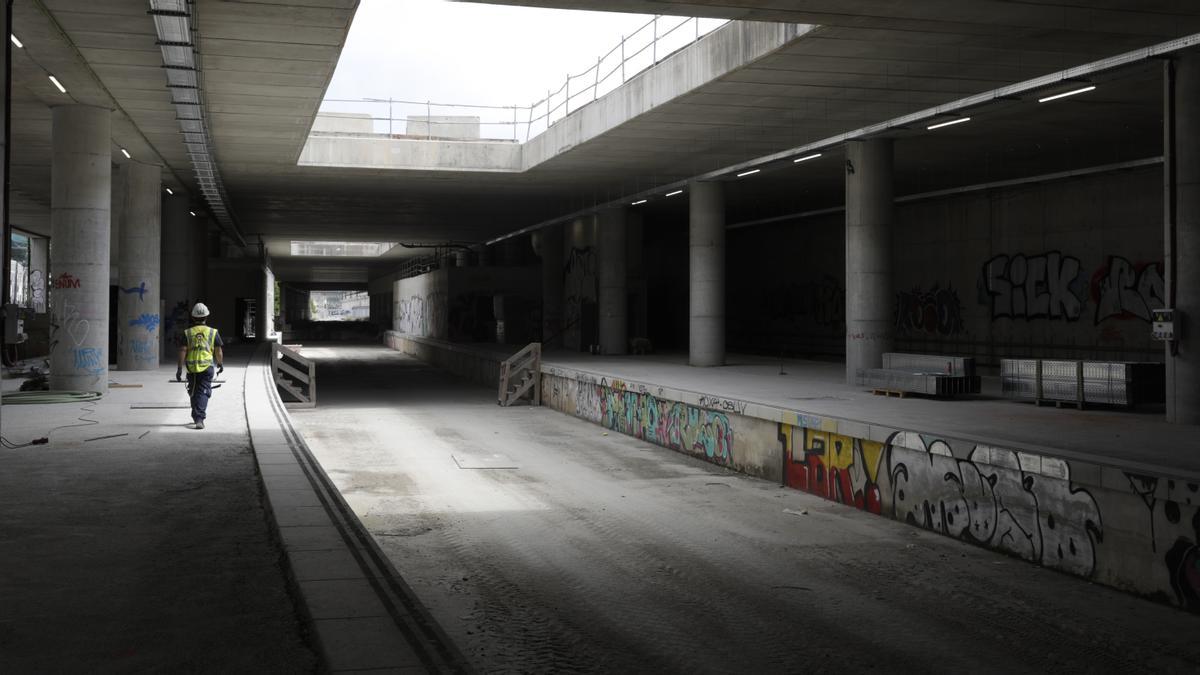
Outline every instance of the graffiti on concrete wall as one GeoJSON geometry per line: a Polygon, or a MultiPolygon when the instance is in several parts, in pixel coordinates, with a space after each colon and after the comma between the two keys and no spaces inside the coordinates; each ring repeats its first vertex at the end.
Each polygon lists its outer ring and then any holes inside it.
{"type": "Polygon", "coordinates": [[[984,264],[979,284],[982,297],[991,305],[992,318],[1020,318],[1027,319],[1044,318],[1074,321],[1080,318],[1086,297],[1087,281],[1082,274],[1080,259],[1052,251],[1040,255],[1028,256],[1020,254],[995,256],[984,264]]]}
{"type": "Polygon", "coordinates": [[[1025,455],[1026,466],[1017,452],[981,445],[973,447],[966,458],[955,457],[948,443],[907,432],[896,433],[885,443],[781,424],[780,437],[784,449],[788,484],[819,496],[877,514],[883,514],[938,533],[995,548],[1044,565],[1086,576],[1092,575],[1096,561],[1096,544],[1103,538],[1099,508],[1090,493],[1071,484],[1068,465],[1064,461],[1038,457],[1038,472],[1028,465],[1034,456],[1025,455]]]}
{"type": "Polygon", "coordinates": [[[1182,606],[1194,610],[1200,610],[1200,507],[1200,484],[1175,481],[1131,473],[1125,473],[1131,488],[1140,498],[1146,509],[1146,516],[1150,534],[1152,550],[1163,557],[1175,601],[1182,606]]]}
{"type": "Polygon", "coordinates": [[[440,338],[445,337],[445,329],[446,323],[444,294],[438,290],[422,296],[414,294],[407,298],[402,298],[397,301],[395,316],[395,325],[398,332],[419,336],[440,338]]]}
{"type": "Polygon", "coordinates": [[[575,348],[582,348],[586,346],[581,344],[583,311],[585,306],[596,302],[598,295],[598,282],[596,253],[594,247],[589,246],[581,248],[572,248],[564,264],[563,272],[564,290],[564,327],[563,335],[565,344],[575,348]]]}
{"type": "Polygon", "coordinates": [[[1161,263],[1154,262],[1135,265],[1125,258],[1118,256],[1110,256],[1107,263],[1093,274],[1091,286],[1092,298],[1096,304],[1095,323],[1099,324],[1107,319],[1139,319],[1146,322],[1151,320],[1150,310],[1165,307],[1165,288],[1161,263]]]}
{"type": "Polygon", "coordinates": [[[937,283],[927,291],[915,287],[912,291],[901,291],[896,296],[896,326],[899,334],[920,334],[942,336],[958,335],[964,332],[963,306],[957,293],[950,284],[943,288],[937,283]]]}
{"type": "Polygon", "coordinates": [[[616,431],[662,446],[702,457],[719,464],[729,464],[733,457],[734,430],[727,414],[660,398],[647,391],[629,389],[622,380],[592,382],[580,379],[570,382],[554,377],[547,397],[554,401],[561,401],[565,393],[560,387],[572,387],[573,406],[551,402],[552,406],[616,431]]]}
{"type": "Polygon", "coordinates": [[[922,527],[989,546],[1041,564],[1089,577],[1095,569],[1097,543],[1101,542],[1103,529],[1098,504],[1088,491],[1071,484],[1067,462],[980,445],[975,446],[965,459],[956,458],[947,443],[905,432],[889,441],[888,468],[894,517],[922,527]],[[1048,473],[1044,463],[1055,463],[1048,473]]]}
{"type": "Polygon", "coordinates": [[[144,302],[147,289],[146,281],[142,281],[138,286],[127,288],[121,288],[122,293],[128,295],[137,294],[140,301],[144,302]]]}
{"type": "Polygon", "coordinates": [[[50,326],[50,350],[52,354],[60,344],[78,347],[85,341],[90,332],[90,321],[81,318],[79,310],[75,304],[62,300],[52,306],[50,326]]]}
{"type": "Polygon", "coordinates": [[[857,439],[837,434],[783,424],[780,429],[780,439],[784,447],[787,485],[876,514],[882,513],[882,497],[878,483],[883,444],[869,440],[857,439]]]}
{"type": "Polygon", "coordinates": [[[778,320],[791,321],[808,321],[822,327],[844,330],[845,322],[845,290],[841,281],[830,275],[823,275],[820,279],[801,283],[793,283],[762,295],[763,306],[761,310],[764,315],[778,320]]]}

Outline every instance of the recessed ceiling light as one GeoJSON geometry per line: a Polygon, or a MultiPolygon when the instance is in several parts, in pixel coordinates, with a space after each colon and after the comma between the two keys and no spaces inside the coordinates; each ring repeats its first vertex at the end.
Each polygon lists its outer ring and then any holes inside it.
{"type": "Polygon", "coordinates": [[[23,44],[14,34],[10,34],[10,40],[15,46],[19,48],[23,48],[23,44]]]}
{"type": "Polygon", "coordinates": [[[61,93],[66,93],[66,89],[54,75],[49,75],[48,78],[61,93]]]}
{"type": "Polygon", "coordinates": [[[956,119],[927,126],[927,130],[933,130],[948,126],[964,123],[970,121],[971,117],[964,117],[962,118],[956,119]]]}
{"type": "Polygon", "coordinates": [[[683,191],[682,189],[665,194],[666,197],[670,197],[678,195],[684,192],[683,191]]]}
{"type": "Polygon", "coordinates": [[[738,173],[737,176],[739,178],[755,174],[761,171],[761,169],[753,169],[740,173],[738,173]]]}
{"type": "Polygon", "coordinates": [[[164,189],[168,195],[172,195],[174,194],[171,188],[168,187],[164,189]]]}
{"type": "Polygon", "coordinates": [[[132,159],[130,154],[124,147],[120,148],[121,153],[128,159],[132,159]]]}
{"type": "Polygon", "coordinates": [[[645,199],[642,199],[631,203],[631,206],[635,206],[646,203],[649,200],[645,199]]]}
{"type": "Polygon", "coordinates": [[[1042,98],[1037,102],[1042,103],[1066,97],[1091,91],[1096,89],[1096,86],[1092,85],[1066,92],[1042,98]]]}
{"type": "Polygon", "coordinates": [[[822,156],[822,153],[815,153],[810,155],[798,158],[794,160],[793,159],[794,163],[798,163],[818,158],[822,156]]]}

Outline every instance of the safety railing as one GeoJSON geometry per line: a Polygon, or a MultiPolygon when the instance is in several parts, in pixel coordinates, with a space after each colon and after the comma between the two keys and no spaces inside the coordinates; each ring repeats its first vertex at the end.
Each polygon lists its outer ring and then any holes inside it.
{"type": "Polygon", "coordinates": [[[528,394],[531,398],[532,405],[541,406],[541,343],[532,343],[500,364],[498,399],[498,404],[504,407],[510,406],[528,394]]]}
{"type": "Polygon", "coordinates": [[[294,397],[297,401],[285,402],[286,407],[309,408],[316,406],[316,367],[315,362],[302,356],[296,351],[277,342],[272,342],[272,368],[273,378],[277,386],[283,391],[294,397]]]}
{"type": "Polygon", "coordinates": [[[674,53],[692,44],[729,21],[694,17],[669,17],[657,15],[596,59],[595,64],[578,74],[568,74],[557,89],[548,89],[544,98],[527,105],[496,106],[407,100],[390,98],[327,99],[322,102],[321,113],[358,113],[361,121],[370,123],[370,129],[350,133],[368,133],[410,138],[501,141],[522,142],[540,134],[571,113],[617,88],[674,53]]]}

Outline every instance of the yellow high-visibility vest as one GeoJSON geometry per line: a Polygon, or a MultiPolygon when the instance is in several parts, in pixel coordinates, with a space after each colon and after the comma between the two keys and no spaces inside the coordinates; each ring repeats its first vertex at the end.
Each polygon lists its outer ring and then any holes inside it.
{"type": "Polygon", "coordinates": [[[189,373],[199,373],[205,371],[213,365],[213,353],[218,332],[215,328],[203,325],[198,325],[188,328],[185,332],[187,343],[186,367],[189,373]]]}

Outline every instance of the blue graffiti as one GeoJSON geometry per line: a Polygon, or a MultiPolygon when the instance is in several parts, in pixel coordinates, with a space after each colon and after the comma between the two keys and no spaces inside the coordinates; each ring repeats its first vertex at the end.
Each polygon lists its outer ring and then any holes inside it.
{"type": "Polygon", "coordinates": [[[145,281],[142,281],[139,286],[130,288],[121,288],[122,292],[126,294],[131,294],[135,293],[139,295],[139,300],[144,302],[144,296],[147,289],[145,281]]]}
{"type": "Polygon", "coordinates": [[[138,318],[129,320],[129,326],[143,326],[147,332],[153,332],[158,326],[160,322],[160,318],[158,314],[153,314],[143,313],[138,318]]]}
{"type": "Polygon", "coordinates": [[[76,370],[81,370],[97,376],[104,371],[105,365],[103,358],[103,351],[99,348],[77,348],[73,350],[74,354],[74,366],[76,370]]]}
{"type": "Polygon", "coordinates": [[[143,339],[134,338],[131,342],[131,351],[136,361],[152,361],[157,360],[158,354],[158,341],[149,338],[143,339]]]}

